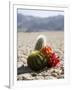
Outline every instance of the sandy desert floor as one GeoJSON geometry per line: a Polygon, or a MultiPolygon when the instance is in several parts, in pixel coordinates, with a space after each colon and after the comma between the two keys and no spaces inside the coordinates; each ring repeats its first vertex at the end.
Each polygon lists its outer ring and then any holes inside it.
{"type": "Polygon", "coordinates": [[[39,80],[43,79],[41,80],[56,79],[63,79],[64,77],[64,33],[63,31],[59,31],[55,32],[53,31],[51,32],[31,32],[29,33],[25,32],[27,33],[23,32],[18,32],[17,37],[18,37],[17,44],[17,80],[39,80]],[[27,65],[27,58],[30,53],[34,48],[36,39],[38,35],[41,35],[39,34],[45,35],[47,38],[48,45],[50,45],[53,49],[59,56],[62,64],[61,65],[60,67],[56,68],[57,67],[53,68],[48,69],[47,67],[42,70],[38,72],[35,72],[30,69],[27,65]]]}

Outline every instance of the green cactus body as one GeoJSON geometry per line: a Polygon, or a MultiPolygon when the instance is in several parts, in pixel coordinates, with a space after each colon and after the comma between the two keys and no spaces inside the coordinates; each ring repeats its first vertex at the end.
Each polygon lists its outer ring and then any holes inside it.
{"type": "Polygon", "coordinates": [[[34,51],[28,56],[27,61],[28,65],[32,70],[37,71],[41,70],[42,69],[46,66],[47,62],[47,61],[43,55],[42,55],[40,51],[34,51]]]}
{"type": "Polygon", "coordinates": [[[37,40],[35,46],[35,50],[39,50],[44,47],[46,46],[46,37],[43,35],[39,35],[37,38],[37,40]]]}

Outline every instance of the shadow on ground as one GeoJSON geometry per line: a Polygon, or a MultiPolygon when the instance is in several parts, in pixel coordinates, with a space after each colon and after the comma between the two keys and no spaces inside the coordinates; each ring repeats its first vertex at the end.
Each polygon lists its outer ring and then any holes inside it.
{"type": "Polygon", "coordinates": [[[27,66],[22,65],[21,67],[17,68],[17,75],[27,73],[31,73],[33,71],[27,66]]]}
{"type": "Polygon", "coordinates": [[[37,71],[36,72],[32,70],[27,66],[22,65],[21,67],[17,68],[17,75],[18,75],[26,73],[34,73],[32,72],[39,74],[37,73],[42,73],[40,72],[46,71],[47,73],[47,70],[51,69],[46,67],[44,69],[37,71]]]}

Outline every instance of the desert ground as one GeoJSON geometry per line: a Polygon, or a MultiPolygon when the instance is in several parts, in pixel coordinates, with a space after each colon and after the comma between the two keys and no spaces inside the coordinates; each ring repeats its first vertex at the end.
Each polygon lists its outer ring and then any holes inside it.
{"type": "Polygon", "coordinates": [[[63,79],[64,77],[64,32],[62,31],[50,31],[46,32],[18,32],[17,37],[17,80],[42,80],[57,79],[63,79]],[[47,67],[42,70],[38,72],[35,72],[30,69],[27,64],[27,58],[31,51],[35,49],[34,48],[37,36],[41,34],[44,35],[45,35],[47,39],[48,45],[53,48],[54,51],[59,55],[61,62],[61,63],[60,67],[49,68],[49,70],[47,67]]]}

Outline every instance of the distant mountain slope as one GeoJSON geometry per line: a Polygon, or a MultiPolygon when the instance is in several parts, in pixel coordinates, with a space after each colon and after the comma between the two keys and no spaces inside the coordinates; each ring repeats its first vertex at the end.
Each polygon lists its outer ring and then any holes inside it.
{"type": "Polygon", "coordinates": [[[29,32],[42,31],[47,30],[45,31],[52,30],[64,30],[64,16],[62,15],[55,16],[51,17],[53,16],[44,18],[29,16],[25,16],[21,14],[17,14],[17,25],[18,31],[24,31],[29,32]]]}

